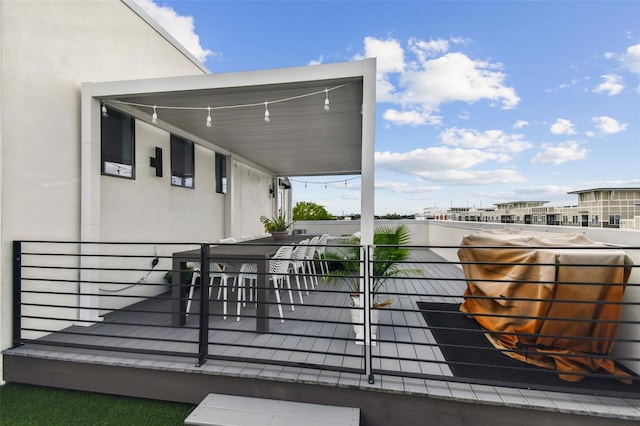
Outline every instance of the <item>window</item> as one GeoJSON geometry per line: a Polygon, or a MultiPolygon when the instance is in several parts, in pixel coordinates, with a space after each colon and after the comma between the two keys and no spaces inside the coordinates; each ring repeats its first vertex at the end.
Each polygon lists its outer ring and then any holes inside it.
{"type": "Polygon", "coordinates": [[[217,153],[215,155],[215,171],[216,183],[215,181],[216,188],[216,192],[223,194],[227,192],[227,156],[217,153]]]}
{"type": "Polygon", "coordinates": [[[131,179],[135,178],[135,154],[134,119],[111,109],[107,109],[107,116],[102,116],[101,123],[101,174],[106,175],[117,176],[131,179]]]}
{"type": "Polygon", "coordinates": [[[171,145],[171,185],[190,188],[194,188],[194,143],[178,136],[171,135],[170,143],[171,145]]]}
{"type": "Polygon", "coordinates": [[[598,224],[599,222],[599,220],[598,215],[592,215],[592,224],[598,224]]]}
{"type": "Polygon", "coordinates": [[[612,225],[619,225],[620,223],[620,215],[610,215],[609,218],[609,224],[612,225]]]}

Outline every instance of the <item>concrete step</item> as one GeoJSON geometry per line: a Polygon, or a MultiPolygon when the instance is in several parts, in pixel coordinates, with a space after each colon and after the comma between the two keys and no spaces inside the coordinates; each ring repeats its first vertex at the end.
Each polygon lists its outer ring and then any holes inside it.
{"type": "Polygon", "coordinates": [[[217,426],[358,426],[360,418],[360,408],[344,407],[270,399],[218,394],[211,393],[203,400],[185,420],[185,425],[217,426]]]}

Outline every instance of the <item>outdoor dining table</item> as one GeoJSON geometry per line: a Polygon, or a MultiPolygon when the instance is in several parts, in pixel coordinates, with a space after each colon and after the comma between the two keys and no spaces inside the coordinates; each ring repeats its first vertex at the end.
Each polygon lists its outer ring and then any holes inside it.
{"type": "MultiPolygon", "coordinates": [[[[265,303],[268,299],[269,282],[268,271],[268,262],[282,245],[295,244],[310,236],[299,234],[287,236],[284,240],[275,240],[271,237],[262,238],[230,244],[209,245],[208,261],[224,264],[232,264],[253,263],[257,264],[256,299],[256,332],[261,333],[269,333],[269,304],[265,303]]],[[[184,326],[186,322],[186,311],[187,295],[190,285],[186,280],[187,262],[201,262],[201,248],[172,253],[172,326],[184,326]]]]}

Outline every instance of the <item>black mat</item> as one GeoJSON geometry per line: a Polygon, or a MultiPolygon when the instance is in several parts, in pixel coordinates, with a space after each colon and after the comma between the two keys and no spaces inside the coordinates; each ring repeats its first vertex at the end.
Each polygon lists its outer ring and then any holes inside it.
{"type": "Polygon", "coordinates": [[[634,379],[633,384],[625,384],[613,378],[588,377],[576,383],[561,380],[555,371],[535,366],[513,359],[494,348],[484,335],[484,331],[478,323],[459,311],[460,304],[421,302],[416,302],[431,330],[454,376],[475,379],[489,380],[510,383],[516,383],[520,386],[530,384],[532,388],[537,387],[541,389],[560,387],[578,389],[586,389],[640,394],[640,382],[634,379]]]}

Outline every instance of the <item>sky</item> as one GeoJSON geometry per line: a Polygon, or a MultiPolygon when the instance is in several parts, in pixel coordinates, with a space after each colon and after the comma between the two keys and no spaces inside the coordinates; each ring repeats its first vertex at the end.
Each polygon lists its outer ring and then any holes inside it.
{"type": "MultiPolygon", "coordinates": [[[[640,187],[640,1],[237,1],[135,0],[213,73],[235,72],[341,62],[377,57],[375,160],[375,214],[421,214],[425,208],[488,207],[510,201],[549,201],[548,206],[577,205],[577,196],[569,191],[609,187],[640,187]]],[[[319,203],[334,215],[360,213],[360,180],[358,176],[329,176],[325,177],[293,177],[293,200],[319,203]]]]}

